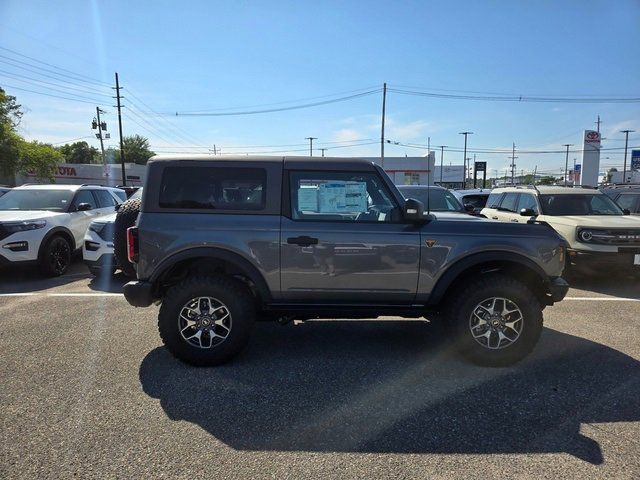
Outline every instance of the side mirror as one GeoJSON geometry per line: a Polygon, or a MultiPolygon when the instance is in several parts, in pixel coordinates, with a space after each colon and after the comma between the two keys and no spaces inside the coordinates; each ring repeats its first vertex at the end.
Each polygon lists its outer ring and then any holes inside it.
{"type": "Polygon", "coordinates": [[[475,211],[475,209],[474,205],[467,203],[465,203],[464,206],[465,211],[471,213],[475,211]]]}
{"type": "Polygon", "coordinates": [[[533,209],[529,208],[524,208],[520,210],[520,215],[526,217],[538,216],[537,215],[536,213],[533,209]]]}
{"type": "Polygon", "coordinates": [[[406,220],[413,222],[421,222],[425,221],[424,214],[424,207],[421,201],[409,198],[405,202],[403,211],[403,215],[406,220]]]}
{"type": "Polygon", "coordinates": [[[122,204],[116,204],[114,207],[114,209],[116,212],[119,211],[120,208],[122,204]]]}
{"type": "Polygon", "coordinates": [[[631,215],[631,214],[630,210],[625,208],[624,210],[623,208],[623,214],[626,215],[631,215]]]}
{"type": "Polygon", "coordinates": [[[77,207],[77,211],[85,211],[92,210],[92,205],[88,203],[79,203],[77,207]]]}

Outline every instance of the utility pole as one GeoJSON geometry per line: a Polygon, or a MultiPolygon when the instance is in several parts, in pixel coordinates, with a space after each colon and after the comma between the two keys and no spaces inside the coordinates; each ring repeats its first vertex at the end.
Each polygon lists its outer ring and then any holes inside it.
{"type": "MultiPolygon", "coordinates": [[[[96,107],[97,117],[97,125],[98,133],[97,135],[100,140],[101,152],[101,153],[103,164],[106,168],[106,161],[104,148],[103,141],[103,137],[102,133],[103,125],[101,121],[100,114],[101,113],[107,113],[103,111],[98,107],[96,107]]],[[[104,125],[106,128],[106,123],[104,125]]]]}
{"type": "Polygon", "coordinates": [[[628,145],[628,139],[629,133],[634,132],[634,130],[630,130],[628,129],[626,130],[622,130],[621,133],[625,133],[625,151],[624,156],[623,177],[623,183],[627,183],[626,176],[627,155],[628,145]]]}
{"type": "Polygon", "coordinates": [[[326,148],[321,148],[322,157],[325,157],[325,152],[326,148]]]}
{"type": "Polygon", "coordinates": [[[381,133],[381,167],[384,168],[384,155],[385,133],[385,122],[386,100],[387,86],[386,81],[383,85],[383,93],[382,110],[381,133]]]}
{"type": "Polygon", "coordinates": [[[573,145],[571,144],[564,144],[563,146],[567,147],[566,148],[566,157],[565,164],[564,181],[564,185],[566,188],[567,184],[568,165],[569,147],[573,145]]]}
{"type": "Polygon", "coordinates": [[[116,104],[117,109],[119,129],[120,147],[121,170],[122,176],[122,185],[126,187],[125,161],[125,154],[123,144],[122,122],[121,109],[121,101],[119,81],[118,73],[116,71],[115,76],[116,87],[115,88],[116,92],[117,106],[116,104]]]}
{"type": "Polygon", "coordinates": [[[442,145],[438,147],[441,149],[441,160],[440,165],[441,169],[440,174],[440,183],[442,186],[443,180],[443,149],[448,147],[446,145],[442,145]]]}
{"type": "Polygon", "coordinates": [[[464,144],[463,165],[463,189],[466,189],[466,163],[467,159],[466,155],[467,149],[467,136],[471,134],[473,134],[473,132],[467,131],[463,131],[465,132],[461,132],[458,134],[464,135],[464,144]]]}
{"type": "Polygon", "coordinates": [[[599,114],[597,117],[597,121],[595,123],[597,126],[597,132],[600,133],[600,124],[602,123],[599,114]]]}
{"type": "Polygon", "coordinates": [[[313,140],[317,139],[317,137],[306,137],[304,138],[310,141],[310,157],[314,156],[313,155],[313,140]]]}
{"type": "Polygon", "coordinates": [[[515,169],[516,168],[515,159],[519,158],[515,155],[515,142],[513,142],[512,147],[512,155],[513,156],[507,157],[511,159],[511,184],[514,185],[514,181],[515,169]]]}

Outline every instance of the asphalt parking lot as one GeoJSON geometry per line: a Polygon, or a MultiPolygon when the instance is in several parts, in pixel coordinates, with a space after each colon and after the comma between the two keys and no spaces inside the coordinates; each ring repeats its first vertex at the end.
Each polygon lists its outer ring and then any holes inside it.
{"type": "Polygon", "coordinates": [[[640,477],[640,284],[624,277],[583,282],[570,290],[568,299],[545,310],[545,331],[535,354],[510,369],[488,369],[469,365],[450,352],[439,328],[426,322],[388,318],[383,321],[315,321],[297,325],[258,324],[248,349],[231,364],[213,369],[198,369],[176,362],[161,345],[156,326],[156,308],[133,309],[120,294],[124,277],[100,281],[92,279],[80,263],[58,279],[42,279],[34,272],[0,271],[0,343],[1,407],[0,478],[495,478],[640,477]]]}

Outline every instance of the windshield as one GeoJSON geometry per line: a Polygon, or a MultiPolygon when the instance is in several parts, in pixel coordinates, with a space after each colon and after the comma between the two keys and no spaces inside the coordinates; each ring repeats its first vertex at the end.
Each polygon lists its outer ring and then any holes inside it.
{"type": "Polygon", "coordinates": [[[425,210],[429,209],[431,211],[442,211],[459,212],[463,211],[462,206],[452,193],[447,190],[436,188],[401,188],[399,189],[405,198],[413,198],[418,200],[423,203],[425,210]]]}
{"type": "Polygon", "coordinates": [[[42,210],[63,212],[67,210],[73,196],[73,192],[68,190],[58,190],[30,189],[28,190],[13,190],[0,197],[0,210],[42,210]]]}
{"type": "Polygon", "coordinates": [[[570,194],[540,195],[540,201],[543,213],[552,216],[587,215],[623,215],[622,209],[606,195],[597,193],[591,194],[570,194]]]}
{"type": "Polygon", "coordinates": [[[130,199],[140,199],[142,196],[142,188],[140,188],[134,192],[129,198],[130,199]]]}

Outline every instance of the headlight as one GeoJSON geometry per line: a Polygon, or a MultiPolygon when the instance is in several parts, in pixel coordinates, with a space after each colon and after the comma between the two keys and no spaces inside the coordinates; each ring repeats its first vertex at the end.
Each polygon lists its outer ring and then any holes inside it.
{"type": "Polygon", "coordinates": [[[92,222],[89,227],[89,231],[90,230],[96,233],[103,239],[106,241],[113,241],[114,233],[114,222],[92,222]]]}
{"type": "Polygon", "coordinates": [[[5,230],[9,233],[14,233],[18,232],[34,230],[43,228],[46,224],[46,220],[37,220],[35,221],[28,221],[18,222],[4,223],[2,224],[5,230]]]}
{"type": "Polygon", "coordinates": [[[587,229],[579,229],[577,233],[577,239],[582,242],[586,242],[587,243],[592,241],[593,237],[593,233],[591,230],[587,229]]]}
{"type": "Polygon", "coordinates": [[[105,223],[101,222],[92,222],[89,227],[89,230],[93,231],[97,233],[98,233],[102,230],[105,225],[105,223]]]}

